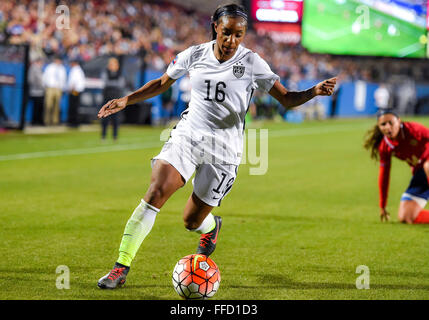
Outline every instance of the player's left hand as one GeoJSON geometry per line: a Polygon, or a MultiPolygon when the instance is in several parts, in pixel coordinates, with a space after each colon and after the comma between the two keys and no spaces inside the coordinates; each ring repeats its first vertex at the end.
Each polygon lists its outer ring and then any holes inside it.
{"type": "Polygon", "coordinates": [[[98,114],[98,118],[105,118],[110,115],[118,112],[125,108],[127,106],[128,98],[126,97],[122,97],[122,98],[110,100],[99,110],[98,114]]]}
{"type": "Polygon", "coordinates": [[[385,208],[381,208],[380,211],[380,218],[381,222],[389,222],[390,218],[390,214],[389,213],[385,208]]]}
{"type": "Polygon", "coordinates": [[[329,96],[333,94],[337,79],[337,77],[335,77],[323,81],[319,83],[314,87],[315,93],[317,95],[325,96],[329,96]]]}

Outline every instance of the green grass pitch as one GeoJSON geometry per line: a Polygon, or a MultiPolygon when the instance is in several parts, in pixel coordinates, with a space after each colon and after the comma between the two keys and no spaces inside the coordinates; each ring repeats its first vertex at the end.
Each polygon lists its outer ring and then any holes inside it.
{"type": "Polygon", "coordinates": [[[319,1],[315,0],[305,0],[302,36],[303,46],[312,52],[338,54],[403,57],[412,58],[422,58],[426,56],[426,44],[420,42],[420,37],[426,34],[425,28],[407,22],[365,6],[360,1],[346,0],[342,1],[334,0],[319,1]]]}
{"type": "MultiPolygon", "coordinates": [[[[237,179],[231,192],[213,213],[223,216],[223,225],[216,250],[212,257],[220,268],[222,279],[219,291],[213,299],[426,299],[429,295],[428,242],[429,226],[404,225],[397,222],[396,212],[400,196],[407,186],[411,175],[407,164],[394,160],[388,208],[393,220],[385,225],[379,222],[377,177],[378,167],[362,147],[364,133],[374,123],[374,119],[356,119],[306,123],[298,125],[283,123],[252,123],[253,128],[267,128],[269,132],[269,164],[267,174],[258,176],[249,174],[251,163],[240,166],[237,179]],[[358,265],[366,265],[370,271],[370,289],[357,290],[356,285],[358,265]]],[[[199,235],[184,230],[181,212],[192,189],[191,182],[176,193],[162,209],[150,234],[144,242],[133,263],[125,288],[106,292],[97,287],[97,280],[109,271],[115,261],[125,223],[147,189],[150,175],[150,159],[161,149],[160,128],[122,127],[118,143],[100,143],[98,131],[88,132],[74,131],[58,134],[35,135],[12,133],[0,135],[0,205],[1,221],[0,272],[0,299],[180,299],[171,284],[171,273],[178,259],[195,251],[199,235]],[[56,289],[56,267],[64,264],[70,268],[70,289],[56,289]]],[[[429,126],[429,118],[419,118],[419,122],[429,126]]]]}

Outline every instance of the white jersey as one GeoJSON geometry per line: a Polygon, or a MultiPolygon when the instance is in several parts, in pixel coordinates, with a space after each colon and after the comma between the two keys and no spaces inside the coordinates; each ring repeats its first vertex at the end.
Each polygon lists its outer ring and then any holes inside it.
{"type": "Polygon", "coordinates": [[[224,163],[239,165],[241,161],[243,146],[243,135],[245,118],[254,90],[259,89],[268,92],[279,77],[273,73],[268,65],[259,55],[240,45],[233,57],[225,62],[219,62],[215,57],[213,48],[216,41],[212,41],[197,46],[193,46],[178,54],[176,58],[171,62],[166,72],[170,78],[177,79],[189,72],[191,83],[191,97],[188,109],[183,112],[181,119],[171,134],[171,139],[176,140],[186,137],[192,137],[192,145],[199,145],[205,155],[214,161],[220,161],[224,163]]]}

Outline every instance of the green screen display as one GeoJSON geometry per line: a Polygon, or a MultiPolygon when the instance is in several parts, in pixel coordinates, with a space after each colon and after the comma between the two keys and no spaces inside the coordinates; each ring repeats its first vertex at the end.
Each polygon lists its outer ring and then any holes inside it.
{"type": "Polygon", "coordinates": [[[384,1],[332,0],[305,0],[302,27],[302,45],[311,52],[347,55],[384,56],[414,58],[422,58],[427,56],[427,32],[424,17],[417,15],[413,16],[413,12],[399,7],[379,6],[384,1]]]}

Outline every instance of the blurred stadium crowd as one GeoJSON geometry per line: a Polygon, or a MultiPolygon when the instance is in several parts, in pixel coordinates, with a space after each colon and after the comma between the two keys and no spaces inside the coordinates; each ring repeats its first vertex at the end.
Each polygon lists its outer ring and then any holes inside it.
{"type": "MultiPolygon", "coordinates": [[[[39,1],[23,0],[1,0],[0,5],[0,42],[5,41],[12,44],[29,43],[31,47],[30,54],[31,61],[41,60],[45,63],[58,56],[65,62],[77,60],[83,63],[101,56],[137,55],[143,58],[147,67],[163,72],[174,56],[191,45],[211,40],[210,29],[210,17],[204,14],[162,1],[118,0],[79,0],[66,2],[50,0],[44,0],[43,15],[39,10],[39,1]],[[70,16],[69,25],[65,28],[57,28],[59,13],[58,6],[63,4],[67,6],[70,16]]],[[[416,81],[429,81],[429,64],[423,60],[398,59],[379,57],[335,56],[308,53],[300,44],[275,43],[270,37],[258,35],[251,28],[244,41],[245,46],[257,52],[271,64],[272,69],[292,85],[304,79],[321,79],[336,76],[342,81],[361,80],[380,83],[390,81],[393,77],[412,79],[416,81]]]]}
{"type": "MultiPolygon", "coordinates": [[[[43,20],[38,19],[38,2],[29,0],[1,0],[0,5],[0,41],[5,40],[11,43],[29,42],[32,46],[32,56],[48,57],[57,54],[65,59],[87,61],[101,55],[115,55],[144,53],[147,64],[158,70],[164,70],[174,55],[192,45],[210,40],[210,17],[159,1],[153,2],[134,0],[129,1],[115,0],[78,0],[63,3],[69,6],[70,18],[69,29],[59,30],[56,26],[57,15],[56,8],[62,1],[45,0],[43,20]]],[[[294,76],[299,78],[316,79],[339,75],[347,79],[359,79],[371,81],[384,81],[393,74],[410,76],[416,80],[429,80],[429,65],[423,61],[382,58],[342,57],[327,55],[310,54],[299,45],[275,43],[268,37],[262,37],[250,30],[245,40],[245,45],[257,52],[271,63],[272,68],[283,78],[294,76]]]]}

